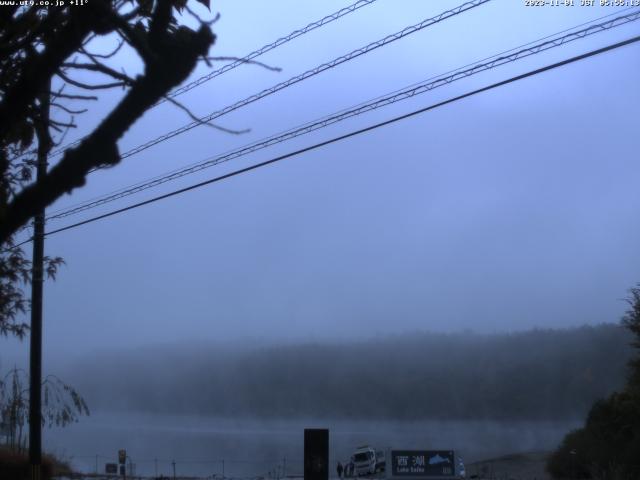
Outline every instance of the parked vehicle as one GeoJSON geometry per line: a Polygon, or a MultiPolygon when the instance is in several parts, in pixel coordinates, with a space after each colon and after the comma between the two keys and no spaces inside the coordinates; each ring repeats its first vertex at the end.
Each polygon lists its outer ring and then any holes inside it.
{"type": "Polygon", "coordinates": [[[355,473],[359,476],[373,474],[385,470],[386,464],[385,454],[383,450],[375,450],[372,446],[365,445],[357,448],[351,458],[351,462],[355,465],[355,473]]]}
{"type": "Polygon", "coordinates": [[[457,457],[457,463],[456,474],[457,478],[464,479],[466,478],[466,470],[463,461],[461,457],[457,457]]]}

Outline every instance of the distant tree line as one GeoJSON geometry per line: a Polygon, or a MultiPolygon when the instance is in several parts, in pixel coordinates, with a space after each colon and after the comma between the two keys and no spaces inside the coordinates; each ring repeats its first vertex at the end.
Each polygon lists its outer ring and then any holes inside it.
{"type": "Polygon", "coordinates": [[[605,325],[558,330],[534,330],[520,333],[487,335],[468,333],[443,334],[417,333],[339,344],[307,344],[228,351],[199,349],[186,353],[166,348],[99,358],[84,363],[82,369],[69,373],[95,409],[121,409],[167,413],[187,413],[268,417],[312,416],[330,418],[421,418],[561,420],[584,418],[594,401],[622,387],[625,381],[625,367],[631,352],[629,332],[619,325],[605,325]]]}

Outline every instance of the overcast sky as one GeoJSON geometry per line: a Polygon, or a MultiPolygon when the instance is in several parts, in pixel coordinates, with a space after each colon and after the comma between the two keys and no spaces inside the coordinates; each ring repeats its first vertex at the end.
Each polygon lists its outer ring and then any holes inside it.
{"type": "MultiPolygon", "coordinates": [[[[640,204],[638,142],[640,95],[640,45],[635,44],[494,90],[225,181],[47,238],[46,254],[63,256],[66,262],[56,281],[45,285],[44,333],[45,359],[68,353],[173,342],[343,340],[419,330],[496,332],[616,322],[624,311],[626,290],[640,280],[640,204]]],[[[91,175],[86,187],[59,201],[51,212],[193,163],[593,19],[622,10],[609,7],[555,7],[526,7],[524,0],[494,0],[219,118],[218,125],[251,132],[235,136],[202,126],[127,159],[118,167],[91,175]]],[[[459,1],[379,1],[272,51],[259,60],[283,70],[277,73],[250,64],[231,71],[178,98],[202,116],[463,2],[459,1]]],[[[125,199],[49,225],[52,229],[240,168],[423,107],[488,84],[639,34],[640,22],[635,22],[473,77],[125,199]]],[[[345,1],[250,1],[212,0],[212,9],[220,12],[213,55],[240,56],[349,4],[345,1]]],[[[120,143],[122,152],[191,121],[178,109],[166,103],[147,114],[120,143]]],[[[88,132],[117,99],[120,92],[105,94],[69,140],[88,132]]],[[[27,344],[0,339],[4,352],[26,351],[27,344]]],[[[118,60],[133,74],[138,62],[127,54],[118,60]]],[[[209,70],[204,64],[191,77],[198,78],[209,70]]],[[[106,50],[109,38],[95,48],[106,50]]]]}

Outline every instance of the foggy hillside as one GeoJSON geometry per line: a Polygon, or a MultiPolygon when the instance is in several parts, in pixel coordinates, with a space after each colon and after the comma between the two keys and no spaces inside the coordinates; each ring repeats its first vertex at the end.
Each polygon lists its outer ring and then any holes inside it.
{"type": "Polygon", "coordinates": [[[595,400],[622,386],[630,353],[628,332],[615,324],[561,330],[534,330],[520,333],[487,335],[468,333],[442,334],[416,333],[349,343],[310,343],[297,345],[250,347],[235,349],[178,346],[150,348],[136,351],[105,353],[84,359],[64,375],[84,394],[92,409],[269,417],[299,416],[371,418],[427,418],[564,419],[582,417],[595,400]]]}

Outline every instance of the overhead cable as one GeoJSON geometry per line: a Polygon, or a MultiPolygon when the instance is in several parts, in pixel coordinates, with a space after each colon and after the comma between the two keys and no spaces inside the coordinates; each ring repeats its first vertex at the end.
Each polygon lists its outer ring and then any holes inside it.
{"type": "Polygon", "coordinates": [[[280,38],[275,41],[264,46],[237,60],[207,74],[175,90],[168,95],[170,97],[175,97],[192,89],[214,78],[254,59],[292,40],[309,32],[336,20],[378,0],[359,0],[353,4],[337,11],[300,29],[296,30],[285,36],[280,38]]]}
{"type": "MultiPolygon", "coordinates": [[[[167,96],[172,98],[191,90],[204,83],[212,79],[236,68],[241,65],[249,63],[258,57],[294,39],[341,18],[377,1],[378,0],[359,0],[354,3],[290,33],[242,57],[211,72],[169,93],[167,96]]],[[[50,158],[62,153],[69,148],[76,146],[84,139],[84,137],[59,148],[50,153],[50,158]]],[[[163,97],[155,106],[160,104],[166,101],[163,97]]]]}
{"type": "Polygon", "coordinates": [[[466,93],[393,118],[358,130],[353,131],[271,159],[183,188],[134,204],[63,227],[49,231],[45,235],[51,235],[65,231],[153,203],[233,177],[263,167],[267,166],[298,155],[371,131],[461,100],[512,83],[570,64],[640,41],[640,36],[636,36],[626,40],[551,64],[466,93]]]}
{"type": "MultiPolygon", "coordinates": [[[[443,12],[437,15],[405,28],[400,31],[385,37],[348,53],[275,85],[209,114],[181,127],[166,133],[126,151],[120,155],[121,159],[128,158],[149,148],[195,128],[206,124],[229,113],[239,109],[289,87],[375,50],[438,23],[486,3],[492,0],[472,0],[452,9],[443,12]]],[[[101,169],[95,168],[91,172],[101,169]]]]}
{"type": "Polygon", "coordinates": [[[312,132],[365,113],[430,91],[434,89],[493,68],[522,59],[585,37],[617,27],[640,19],[640,9],[632,13],[614,18],[608,21],[546,41],[532,44],[528,47],[517,50],[513,49],[484,60],[432,78],[367,102],[320,119],[258,141],[223,154],[212,157],[192,165],[125,188],[98,198],[50,215],[46,220],[54,220],[70,216],[140,192],[199,171],[249,154],[254,152],[312,132]]]}

